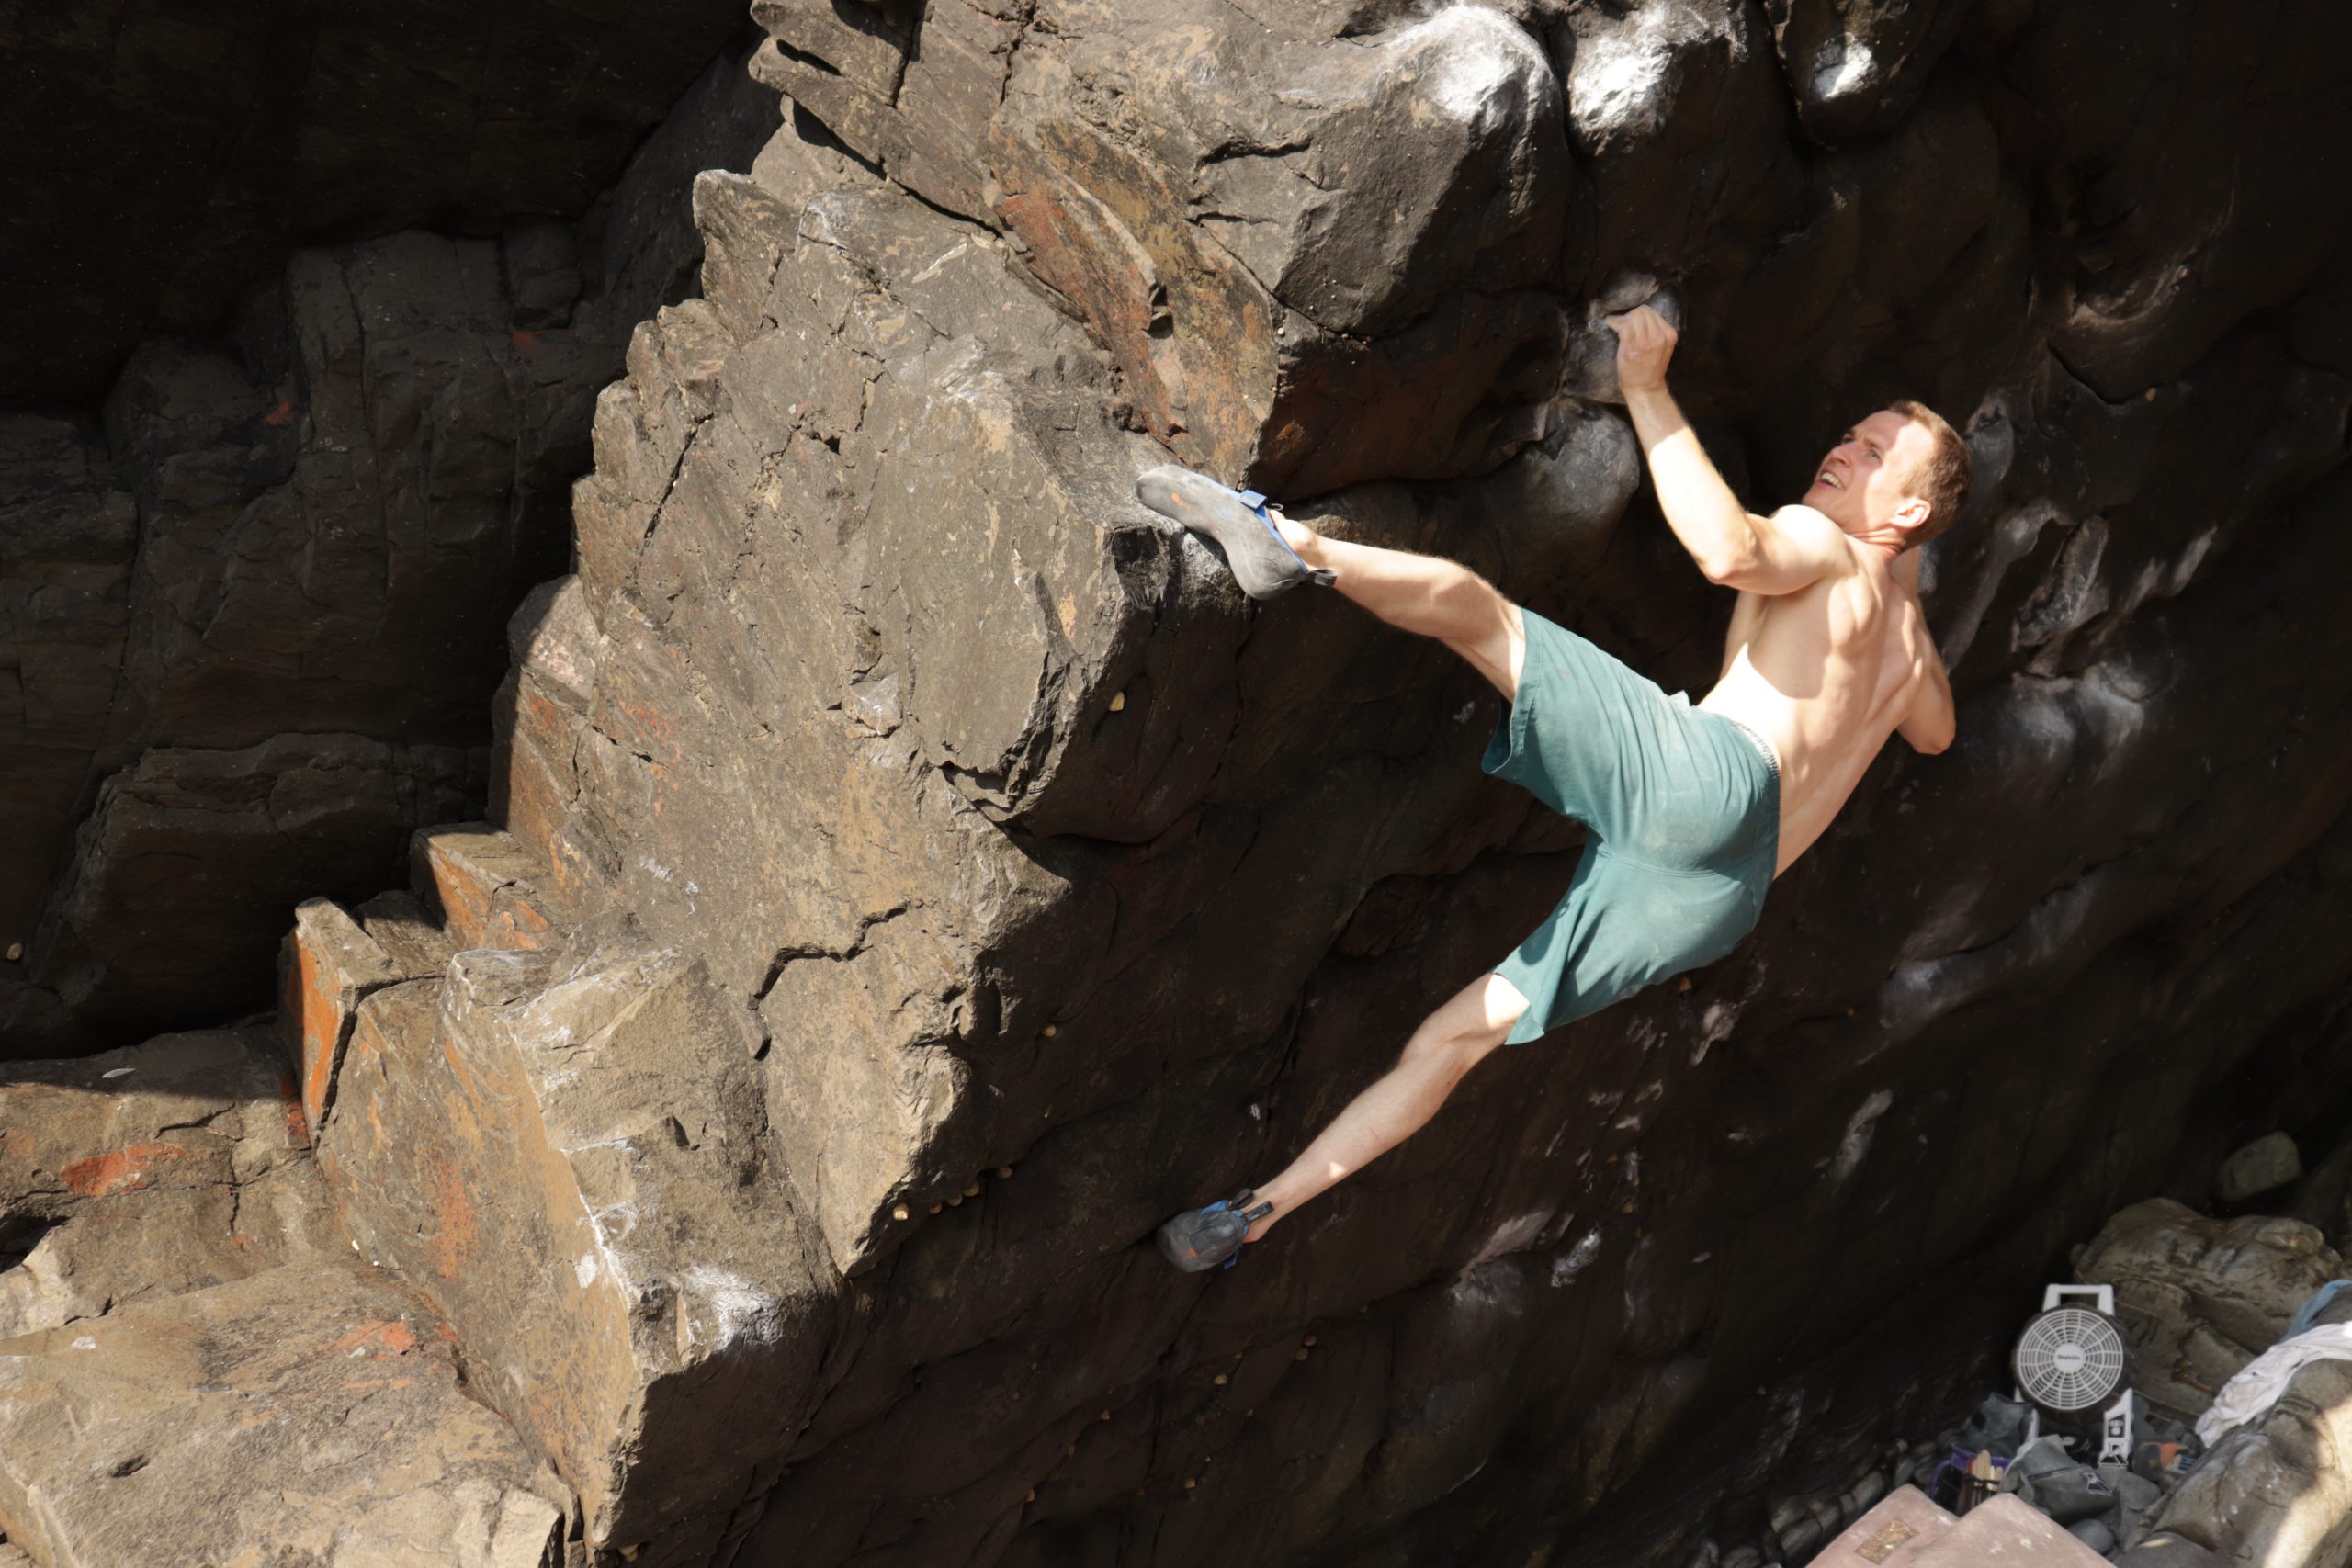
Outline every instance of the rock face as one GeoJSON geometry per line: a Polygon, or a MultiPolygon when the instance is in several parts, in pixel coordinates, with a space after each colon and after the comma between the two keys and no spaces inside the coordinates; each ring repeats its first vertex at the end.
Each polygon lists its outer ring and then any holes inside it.
{"type": "MultiPolygon", "coordinates": [[[[472,1382],[579,1501],[581,1551],[608,1562],[887,1564],[1564,1562],[1681,1568],[1747,1497],[1805,1495],[1814,1426],[1868,1426],[1786,1373],[1868,1333],[1899,1296],[2039,1283],[2064,1243],[2151,1191],[2189,1198],[2248,1118],[2288,1124],[2347,1090],[2339,999],[2352,963],[2331,926],[2352,861],[2345,441],[2352,383],[2352,284],[2308,172],[2352,112],[2331,76],[2352,19],[2310,0],[2250,30],[2222,5],[1631,5],[762,3],[757,74],[797,107],[748,170],[694,181],[702,290],[640,324],[594,411],[594,468],[571,491],[572,561],[512,618],[480,823],[415,841],[416,905],[306,909],[282,968],[299,1096],[343,1219],[457,1337],[472,1382]],[[1845,423],[1890,396],[1920,395],[1968,425],[1980,480],[1967,519],[1927,559],[1928,607],[1961,696],[1960,742],[1939,759],[1890,753],[1728,960],[1482,1067],[1431,1128],[1209,1280],[1171,1276],[1143,1240],[1168,1212],[1272,1170],[1378,1070],[1419,1013],[1494,962],[1559,896],[1577,836],[1476,768],[1494,700],[1470,671],[1323,594],[1252,608],[1210,553],[1134,502],[1132,476],[1174,450],[1345,536],[1454,555],[1675,688],[1712,678],[1724,614],[1637,491],[1639,458],[1600,373],[1605,312],[1648,297],[1680,314],[1677,385],[1745,494],[1791,495],[1845,423]]],[[[386,512],[507,550],[514,499],[433,479],[486,463],[474,419],[429,400],[368,446],[386,512]]],[[[97,592],[144,555],[119,543],[133,447],[66,421],[21,468],[82,487],[25,509],[81,541],[55,563],[97,592]]],[[[494,296],[439,349],[507,394],[565,271],[559,240],[502,240],[494,296]]],[[[291,559],[335,565],[324,534],[200,592],[278,631],[291,559]]],[[[137,993],[130,950],[76,991],[47,936],[23,1010],[137,993]]],[[[69,886],[132,874],[136,818],[86,836],[69,886]]],[[[361,318],[399,370],[441,339],[399,312],[361,318]]],[[[453,276],[491,276],[485,251],[436,240],[453,276]]],[[[385,678],[345,696],[441,701],[385,678]]],[[[379,734],[313,718],[266,733],[379,734]]],[[[164,682],[230,677],[184,655],[164,682]]]]}
{"type": "Polygon", "coordinates": [[[401,984],[364,1000],[319,1157],[364,1250],[399,1266],[465,1346],[473,1392],[503,1412],[577,1487],[590,1540],[654,1563],[707,1562],[747,1494],[785,1450],[813,1385],[833,1304],[831,1273],[763,1175],[773,1157],[754,1075],[750,1021],[696,963],[672,952],[591,943],[560,954],[475,950],[455,959],[445,981],[401,984]]]}
{"type": "MultiPolygon", "coordinates": [[[[1409,1561],[1474,1538],[1501,1559],[1678,1563],[1720,1495],[1681,1471],[1654,1507],[1643,1466],[1694,1424],[1735,1419],[1770,1468],[1805,1413],[1739,1414],[1762,1370],[1855,1331],[1901,1281],[1979,1258],[2023,1285],[2119,1199],[2166,1183],[2205,1088],[2343,985],[2346,960],[2318,931],[2342,873],[2346,690],[2324,610],[2340,561],[2346,357],[2331,331],[2321,235],[2263,261],[2219,237],[2222,191],[2115,154],[2153,112],[2142,76],[2086,95],[2079,61],[2123,10],[1849,17],[1847,66],[1822,75],[1827,12],[1654,5],[1604,9],[1043,6],[1021,12],[770,5],[756,69],[859,156],[788,131],[742,176],[703,177],[704,294],[642,328],[596,419],[596,469],[575,494],[579,570],[518,617],[492,792],[566,923],[620,908],[757,1012],[784,1172],[866,1328],[743,1540],[751,1562],[1409,1561]],[[1677,685],[1706,681],[1720,614],[1634,494],[1636,457],[1588,369],[1596,310],[1666,287],[1687,324],[1680,385],[1752,494],[1792,491],[1844,419],[1906,389],[1970,420],[1981,479],[1970,522],[1930,558],[1930,611],[1962,695],[1961,745],[1932,762],[1891,755],[1724,964],[1491,1065],[1432,1129],[1207,1284],[1172,1281],[1135,1244],[1167,1211],[1271,1169],[1377,1069],[1413,1015],[1495,960],[1558,894],[1575,840],[1473,768],[1492,706],[1471,674],[1324,597],[1248,610],[1206,555],[1128,500],[1129,477],[1170,447],[1349,536],[1457,555],[1677,685]]],[[[2236,150],[2342,128],[2312,78],[2268,54],[2280,96],[2236,150]]],[[[2130,15],[2148,60],[2196,36],[2130,15]]],[[[2267,172],[2236,197],[2284,213],[2267,172]]]]}

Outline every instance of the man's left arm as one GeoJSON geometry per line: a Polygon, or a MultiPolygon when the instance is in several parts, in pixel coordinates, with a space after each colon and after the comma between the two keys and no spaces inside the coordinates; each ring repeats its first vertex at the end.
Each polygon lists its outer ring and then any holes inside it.
{"type": "Polygon", "coordinates": [[[1895,581],[1908,597],[1917,648],[1915,655],[1925,667],[1910,710],[1896,729],[1917,752],[1932,755],[1944,751],[1956,736],[1956,709],[1947,671],[1932,637],[1917,597],[1918,558],[1916,548],[1898,557],[1891,570],[1895,581]]]}
{"type": "Polygon", "coordinates": [[[1672,531],[1711,582],[1768,596],[1791,593],[1850,565],[1851,549],[1833,522],[1806,507],[1784,507],[1769,518],[1748,513],[1722,478],[1665,384],[1666,368],[1678,340],[1674,329],[1645,305],[1611,321],[1619,336],[1618,369],[1621,391],[1648,464],[1662,512],[1672,531]]]}

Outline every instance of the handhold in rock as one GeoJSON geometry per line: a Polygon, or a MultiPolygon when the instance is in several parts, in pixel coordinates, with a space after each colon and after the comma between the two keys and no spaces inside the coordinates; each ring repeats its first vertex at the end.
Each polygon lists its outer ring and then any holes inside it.
{"type": "Polygon", "coordinates": [[[1684,324],[1684,314],[1678,295],[1648,274],[1626,273],[1588,301],[1581,324],[1571,328],[1564,357],[1565,367],[1560,391],[1596,401],[1621,403],[1624,400],[1618,384],[1616,364],[1618,339],[1609,319],[1646,304],[1679,332],[1684,324]]]}
{"type": "Polygon", "coordinates": [[[2217,1177],[2217,1195],[2223,1203],[2234,1204],[2285,1185],[2300,1178],[2303,1169],[2300,1154],[2291,1137],[2284,1132],[2273,1132],[2238,1149],[2223,1161],[2217,1177]]]}

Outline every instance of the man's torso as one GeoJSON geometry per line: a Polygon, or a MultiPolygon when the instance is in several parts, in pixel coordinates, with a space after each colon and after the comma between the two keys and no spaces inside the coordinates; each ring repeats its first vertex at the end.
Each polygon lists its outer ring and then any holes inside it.
{"type": "Polygon", "coordinates": [[[1858,547],[1852,571],[1835,574],[1789,594],[1767,596],[1743,592],[1734,611],[1723,676],[1699,706],[1741,723],[1770,739],[1780,758],[1781,789],[1779,869],[1784,869],[1824,831],[1889,736],[1912,710],[1931,648],[1916,600],[1894,582],[1883,560],[1858,547]]]}

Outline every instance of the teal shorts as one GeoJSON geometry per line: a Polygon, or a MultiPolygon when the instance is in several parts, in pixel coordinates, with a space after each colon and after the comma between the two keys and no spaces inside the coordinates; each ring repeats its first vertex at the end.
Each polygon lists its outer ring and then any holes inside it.
{"type": "Polygon", "coordinates": [[[1508,705],[1483,761],[1486,772],[1523,786],[1545,805],[1587,825],[1589,840],[1566,896],[1546,920],[1496,968],[1531,1004],[1506,1040],[1521,1043],[1596,1011],[1645,987],[1725,955],[1755,926],[1776,866],[1780,802],[1779,768],[1770,746],[1750,729],[1670,695],[1577,635],[1522,609],[1527,650],[1516,698],[1508,705]]]}

